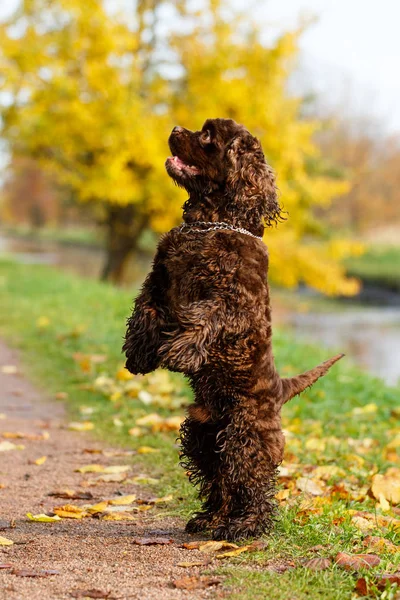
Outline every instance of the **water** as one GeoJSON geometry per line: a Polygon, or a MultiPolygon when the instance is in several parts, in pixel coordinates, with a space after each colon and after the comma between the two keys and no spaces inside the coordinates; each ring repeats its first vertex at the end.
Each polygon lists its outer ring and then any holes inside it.
{"type": "Polygon", "coordinates": [[[361,367],[382,378],[390,385],[394,385],[400,381],[400,308],[378,308],[361,307],[357,308],[346,309],[342,312],[296,314],[292,314],[287,318],[287,322],[297,337],[312,342],[316,342],[327,347],[327,358],[329,358],[329,349],[344,353],[361,367]]]}
{"type": "MultiPolygon", "coordinates": [[[[361,367],[382,378],[389,384],[396,384],[400,378],[400,308],[390,308],[351,307],[343,306],[343,310],[333,312],[303,313],[293,312],[285,316],[284,322],[291,327],[296,337],[307,341],[319,343],[327,347],[327,359],[332,351],[345,352],[347,356],[361,367]]],[[[84,277],[98,278],[104,258],[104,251],[99,248],[9,237],[0,235],[0,252],[12,253],[21,262],[33,264],[48,264],[84,277]]],[[[142,281],[150,265],[150,257],[130,262],[128,280],[133,281],[142,281]]]]}

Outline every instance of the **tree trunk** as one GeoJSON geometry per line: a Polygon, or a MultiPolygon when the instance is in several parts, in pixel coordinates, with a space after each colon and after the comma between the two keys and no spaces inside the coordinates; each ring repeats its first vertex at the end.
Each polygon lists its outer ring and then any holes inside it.
{"type": "Polygon", "coordinates": [[[122,283],[124,276],[127,263],[132,253],[137,247],[139,238],[148,223],[148,216],[137,213],[137,208],[133,205],[119,206],[111,205],[106,208],[106,217],[105,224],[107,228],[106,259],[101,274],[101,280],[106,281],[110,281],[116,284],[122,283]]]}

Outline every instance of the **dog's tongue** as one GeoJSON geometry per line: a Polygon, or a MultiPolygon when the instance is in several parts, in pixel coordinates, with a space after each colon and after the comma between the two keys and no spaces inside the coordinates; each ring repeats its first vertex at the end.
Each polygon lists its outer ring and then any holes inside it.
{"type": "Polygon", "coordinates": [[[181,168],[188,166],[188,165],[177,156],[173,156],[172,159],[176,166],[180,167],[181,168]]]}

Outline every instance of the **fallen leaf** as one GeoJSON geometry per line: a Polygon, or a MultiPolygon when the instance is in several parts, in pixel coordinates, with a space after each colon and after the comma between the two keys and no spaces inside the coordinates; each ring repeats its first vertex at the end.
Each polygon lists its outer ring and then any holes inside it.
{"type": "Polygon", "coordinates": [[[318,571],[325,570],[329,568],[331,564],[331,560],[329,558],[317,557],[309,560],[304,563],[303,567],[314,571],[318,571]]]}
{"type": "Polygon", "coordinates": [[[171,494],[163,497],[157,497],[149,499],[146,503],[151,504],[157,504],[162,503],[169,502],[173,500],[173,495],[171,494]]]}
{"type": "Polygon", "coordinates": [[[57,497],[65,499],[92,500],[94,495],[90,492],[80,492],[67,489],[62,490],[56,490],[48,494],[48,496],[57,497]]]}
{"type": "Polygon", "coordinates": [[[132,450],[104,450],[102,453],[107,457],[113,457],[132,456],[136,454],[136,451],[132,450]]]}
{"type": "Polygon", "coordinates": [[[396,584],[400,588],[400,571],[395,573],[389,574],[380,574],[376,575],[373,579],[368,581],[364,578],[358,579],[355,589],[360,595],[365,596],[369,595],[373,590],[374,587],[381,591],[385,590],[388,583],[391,585],[396,584]]]}
{"type": "Polygon", "coordinates": [[[14,544],[14,542],[13,541],[1,536],[0,537],[0,546],[10,546],[14,544]]]}
{"type": "Polygon", "coordinates": [[[103,473],[111,474],[118,473],[124,473],[132,469],[130,465],[114,465],[112,466],[106,467],[103,469],[103,473]]]}
{"type": "Polygon", "coordinates": [[[60,572],[57,570],[41,570],[37,571],[25,569],[13,569],[12,574],[21,577],[29,577],[33,578],[40,577],[45,577],[54,575],[58,575],[60,572]]]}
{"type": "Polygon", "coordinates": [[[236,544],[225,541],[210,541],[206,542],[201,542],[198,547],[199,550],[207,554],[212,554],[220,550],[229,549],[237,549],[238,547],[236,544]]]}
{"type": "Polygon", "coordinates": [[[26,515],[30,521],[37,522],[54,522],[59,521],[62,519],[57,514],[53,516],[50,516],[42,513],[42,514],[33,515],[32,513],[28,512],[26,515]]]}
{"type": "Polygon", "coordinates": [[[244,546],[219,554],[216,555],[216,558],[220,559],[225,558],[234,557],[248,551],[249,550],[249,546],[244,546]]]}
{"type": "Polygon", "coordinates": [[[46,461],[47,460],[47,456],[43,456],[33,461],[34,464],[38,466],[39,466],[43,465],[46,461]]]}
{"type": "Polygon", "coordinates": [[[364,539],[363,545],[367,548],[380,553],[394,553],[392,554],[400,553],[400,546],[396,546],[394,543],[389,540],[382,537],[374,536],[369,536],[364,539]]]}
{"type": "Polygon", "coordinates": [[[380,564],[380,559],[377,555],[371,554],[355,554],[353,555],[345,553],[339,552],[335,558],[335,562],[338,566],[342,567],[347,570],[356,571],[362,569],[370,569],[380,564]]]}
{"type": "Polygon", "coordinates": [[[7,441],[4,441],[0,442],[0,452],[16,450],[21,450],[25,449],[25,445],[17,445],[11,442],[7,441]]]}
{"type": "Polygon", "coordinates": [[[121,496],[111,499],[107,502],[111,505],[115,505],[117,506],[121,505],[125,505],[124,506],[132,504],[136,499],[136,495],[132,494],[134,495],[129,495],[121,496]]]}
{"type": "Polygon", "coordinates": [[[13,365],[3,365],[0,367],[0,371],[4,374],[15,374],[19,371],[18,370],[17,366],[13,365]]]}
{"type": "Polygon", "coordinates": [[[144,454],[155,453],[159,452],[159,449],[147,446],[142,446],[137,449],[138,454],[144,454]]]}
{"type": "Polygon", "coordinates": [[[84,473],[89,473],[104,472],[104,466],[99,464],[92,464],[88,465],[85,465],[76,469],[75,468],[75,472],[84,473]]]}
{"type": "Polygon", "coordinates": [[[126,480],[125,483],[141,485],[154,485],[158,483],[159,479],[154,478],[143,475],[140,475],[126,480]]]}
{"type": "Polygon", "coordinates": [[[309,494],[313,496],[322,496],[324,493],[324,491],[318,483],[312,479],[304,477],[300,477],[296,482],[296,488],[305,493],[309,494]]]}
{"type": "Polygon", "coordinates": [[[134,538],[132,539],[132,543],[138,545],[168,545],[174,542],[174,540],[170,538],[167,538],[154,537],[150,538],[134,538]]]}
{"type": "Polygon", "coordinates": [[[60,517],[63,518],[81,519],[88,516],[88,513],[83,509],[77,506],[68,504],[63,506],[53,508],[53,512],[60,517]]]}
{"type": "Polygon", "coordinates": [[[115,513],[105,513],[104,516],[100,515],[101,520],[112,521],[114,521],[135,520],[135,518],[131,513],[127,512],[119,512],[115,513]]]}
{"type": "Polygon", "coordinates": [[[88,481],[89,485],[95,485],[100,482],[107,483],[116,482],[114,483],[119,483],[125,480],[128,474],[124,473],[104,473],[88,481]]]}
{"type": "Polygon", "coordinates": [[[13,568],[13,565],[9,563],[0,563],[0,570],[4,569],[8,569],[13,568]]]}
{"type": "Polygon", "coordinates": [[[68,429],[75,431],[81,432],[85,431],[89,431],[94,429],[94,424],[91,422],[87,421],[84,421],[80,422],[70,422],[68,426],[68,429]]]}
{"type": "Polygon", "coordinates": [[[133,437],[139,437],[143,435],[144,434],[144,430],[138,427],[134,427],[130,429],[129,428],[128,434],[133,437]]]}
{"type": "Polygon", "coordinates": [[[206,559],[202,561],[185,562],[181,562],[177,563],[177,566],[185,568],[188,568],[200,566],[204,566],[210,563],[210,559],[206,559]]]}
{"type": "Polygon", "coordinates": [[[334,465],[323,465],[317,467],[312,473],[313,478],[320,479],[327,481],[333,477],[345,477],[346,474],[344,470],[334,465]]]}
{"type": "Polygon", "coordinates": [[[25,439],[34,441],[37,440],[45,440],[49,439],[50,435],[49,432],[43,432],[40,434],[33,434],[18,432],[4,432],[3,431],[2,436],[7,439],[25,439]]]}
{"type": "Polygon", "coordinates": [[[187,590],[204,589],[211,586],[220,584],[221,580],[214,577],[214,578],[207,576],[202,576],[198,577],[187,577],[172,581],[175,588],[187,590]]]}
{"type": "Polygon", "coordinates": [[[400,469],[391,468],[387,471],[385,475],[379,474],[374,475],[372,479],[371,492],[375,499],[380,500],[382,497],[389,502],[395,505],[400,504],[400,469]]]}
{"type": "Polygon", "coordinates": [[[100,513],[98,512],[103,512],[107,509],[108,505],[108,501],[103,501],[99,503],[94,505],[88,506],[85,507],[85,510],[91,514],[100,513]]]}
{"type": "Polygon", "coordinates": [[[47,328],[50,324],[50,320],[49,318],[45,316],[41,316],[36,320],[36,324],[37,328],[42,329],[43,329],[47,328]]]}
{"type": "Polygon", "coordinates": [[[362,407],[356,407],[352,410],[352,414],[355,415],[374,414],[378,409],[377,405],[374,403],[370,403],[362,407]]]}

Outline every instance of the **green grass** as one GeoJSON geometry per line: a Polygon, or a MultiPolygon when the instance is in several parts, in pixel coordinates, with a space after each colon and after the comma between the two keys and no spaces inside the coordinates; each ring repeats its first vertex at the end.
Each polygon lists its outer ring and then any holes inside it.
{"type": "MultiPolygon", "coordinates": [[[[305,599],[351,599],[355,582],[353,574],[332,566],[326,571],[314,573],[300,565],[303,559],[319,556],[334,556],[338,552],[362,552],[364,534],[352,524],[350,509],[375,512],[375,502],[365,494],[375,470],[383,472],[390,466],[399,466],[399,455],[386,453],[385,448],[398,432],[398,410],[399,390],[387,387],[379,380],[358,371],[344,360],[332,370],[331,374],[286,407],[284,414],[284,426],[287,431],[286,467],[297,463],[304,477],[313,465],[336,465],[346,472],[345,478],[336,475],[328,482],[329,502],[315,513],[302,511],[301,496],[294,495],[281,508],[276,530],[269,538],[265,550],[240,556],[218,564],[230,598],[241,600],[256,598],[305,599]],[[296,567],[281,574],[268,570],[272,563],[293,561],[296,567]],[[342,479],[356,491],[343,498],[341,492],[342,479]],[[372,404],[372,409],[357,414],[354,410],[372,404]],[[317,553],[311,549],[318,545],[324,546],[317,553]]],[[[158,495],[173,494],[174,501],[164,510],[186,518],[197,505],[196,495],[178,464],[178,451],[174,433],[148,433],[136,439],[127,433],[137,419],[148,413],[156,412],[162,415],[183,414],[183,408],[147,406],[139,399],[116,394],[93,391],[93,382],[100,376],[109,376],[117,391],[119,384],[116,374],[124,362],[120,351],[127,317],[130,311],[133,293],[90,280],[85,280],[42,266],[21,265],[0,260],[0,335],[21,351],[27,373],[48,395],[53,396],[58,392],[67,392],[71,419],[89,419],[96,425],[93,434],[109,443],[131,448],[150,446],[158,449],[158,453],[136,455],[132,459],[140,472],[160,479],[153,492],[158,495]],[[82,370],[85,361],[76,360],[76,352],[86,356],[105,355],[107,360],[100,364],[89,362],[88,370],[82,370]],[[81,406],[94,408],[95,412],[88,417],[82,415],[81,406]]],[[[274,343],[276,359],[281,375],[294,374],[313,366],[330,355],[328,351],[296,343],[284,331],[275,331],[274,343]]],[[[176,404],[189,400],[190,392],[184,380],[179,375],[172,375],[175,391],[169,394],[176,404]]],[[[368,534],[384,536],[398,545],[399,533],[389,528],[382,530],[378,527],[368,534]]],[[[399,564],[400,556],[382,553],[380,570],[391,569],[390,564],[399,564]]]]}
{"type": "Polygon", "coordinates": [[[57,242],[63,244],[96,247],[102,247],[104,244],[102,231],[87,227],[69,227],[65,228],[45,226],[40,228],[34,228],[23,225],[17,225],[15,226],[3,226],[2,231],[6,234],[24,239],[52,242],[57,242]]]}
{"type": "Polygon", "coordinates": [[[388,288],[395,291],[400,291],[400,247],[394,246],[375,246],[369,248],[366,253],[361,256],[351,258],[346,261],[346,267],[350,275],[356,276],[364,282],[388,288]]]}

